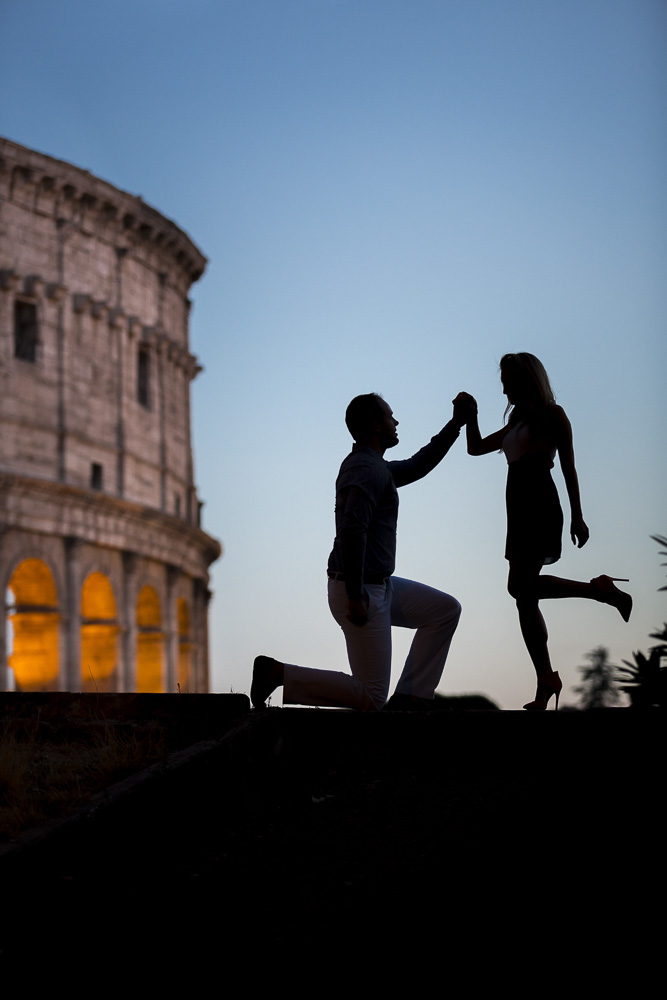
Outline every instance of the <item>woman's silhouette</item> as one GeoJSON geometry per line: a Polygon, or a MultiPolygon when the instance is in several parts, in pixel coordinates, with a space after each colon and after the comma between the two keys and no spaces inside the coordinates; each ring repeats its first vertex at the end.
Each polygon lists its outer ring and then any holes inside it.
{"type": "Polygon", "coordinates": [[[563,409],[557,404],[545,369],[536,357],[528,353],[506,354],[500,361],[500,375],[509,415],[507,426],[482,439],[478,426],[476,400],[464,393],[471,411],[467,424],[467,450],[470,455],[481,455],[502,449],[508,461],[506,558],[509,562],[508,591],[516,600],[522,634],[537,674],[536,698],[523,707],[529,710],[545,710],[552,695],[556,696],[556,709],[562,685],[559,674],[552,669],[547,645],[548,633],[538,603],[543,598],[583,597],[613,605],[627,622],[632,609],[632,597],[616,587],[612,578],[603,574],[587,583],[541,574],[542,567],[560,559],[563,515],[550,470],[558,453],[571,508],[570,534],[574,544],[581,548],[589,539],[589,531],[582,515],[578,481],[575,467],[571,425],[563,409]]]}

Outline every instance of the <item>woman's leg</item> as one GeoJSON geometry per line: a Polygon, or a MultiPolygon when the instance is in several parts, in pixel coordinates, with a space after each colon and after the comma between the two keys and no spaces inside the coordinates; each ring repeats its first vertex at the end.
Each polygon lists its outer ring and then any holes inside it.
{"type": "Polygon", "coordinates": [[[537,692],[534,700],[522,706],[528,710],[546,710],[550,698],[555,695],[557,708],[562,685],[559,674],[552,670],[548,649],[548,635],[546,625],[539,608],[539,586],[541,563],[519,562],[510,559],[510,569],[508,583],[508,589],[516,601],[522,635],[537,675],[537,692]]]}
{"type": "Polygon", "coordinates": [[[510,560],[508,583],[508,592],[515,598],[521,631],[530,657],[536,670],[538,681],[548,679],[552,673],[552,668],[548,650],[548,634],[546,624],[539,608],[540,590],[540,574],[541,564],[510,560]]]}
{"type": "Polygon", "coordinates": [[[633,601],[631,596],[615,586],[614,579],[605,575],[594,578],[588,583],[571,580],[549,575],[539,575],[537,587],[538,599],[563,598],[575,597],[595,600],[609,605],[616,608],[627,623],[632,610],[633,601]]]}
{"type": "Polygon", "coordinates": [[[565,598],[575,597],[600,600],[597,589],[593,584],[571,580],[550,575],[538,575],[538,599],[565,598]]]}

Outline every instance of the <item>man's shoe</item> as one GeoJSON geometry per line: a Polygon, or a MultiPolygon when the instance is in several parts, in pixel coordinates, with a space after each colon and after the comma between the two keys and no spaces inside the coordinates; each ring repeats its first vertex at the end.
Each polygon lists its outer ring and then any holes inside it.
{"type": "Polygon", "coordinates": [[[250,697],[253,705],[256,709],[264,708],[266,700],[283,681],[283,664],[271,657],[260,655],[254,659],[250,697]]]}

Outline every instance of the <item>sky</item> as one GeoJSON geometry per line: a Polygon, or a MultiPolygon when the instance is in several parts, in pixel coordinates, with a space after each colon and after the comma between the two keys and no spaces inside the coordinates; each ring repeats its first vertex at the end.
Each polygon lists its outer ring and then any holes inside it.
{"type": "MultiPolygon", "coordinates": [[[[249,691],[252,660],[259,652],[300,665],[347,670],[343,635],[326,607],[326,563],[333,539],[334,481],[351,442],[343,420],[348,400],[362,392],[382,392],[401,424],[394,458],[409,457],[448,421],[455,393],[464,389],[477,397],[483,435],[502,426],[504,406],[497,365],[505,352],[530,351],[544,361],[559,401],[571,420],[589,544],[577,551],[566,536],[558,574],[583,581],[602,573],[629,578],[636,605],[629,625],[609,606],[582,600],[544,602],[553,664],[565,682],[561,702],[571,703],[586,652],[603,644],[616,664],[655,641],[647,638],[667,617],[664,561],[651,534],[667,534],[666,316],[667,5],[661,0],[121,0],[0,0],[1,135],[76,165],[147,201],[186,231],[210,260],[192,295],[191,346],[205,368],[192,387],[195,469],[205,529],[223,542],[224,554],[212,570],[210,621],[212,691],[249,691]]],[[[439,690],[444,693],[483,692],[509,710],[534,697],[534,677],[506,586],[503,455],[468,458],[462,436],[435,472],[401,491],[396,573],[455,594],[464,610],[439,690]]],[[[395,629],[393,680],[398,678],[412,635],[395,629]]],[[[562,474],[554,474],[569,521],[562,474]]]]}

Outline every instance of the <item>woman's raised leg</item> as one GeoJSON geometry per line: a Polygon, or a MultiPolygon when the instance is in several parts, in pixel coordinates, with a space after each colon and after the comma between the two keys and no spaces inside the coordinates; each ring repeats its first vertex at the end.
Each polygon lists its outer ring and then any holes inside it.
{"type": "Polygon", "coordinates": [[[614,578],[604,575],[594,578],[588,583],[571,580],[549,575],[539,575],[538,580],[538,599],[565,598],[576,597],[595,600],[615,607],[627,623],[632,610],[632,597],[615,586],[615,581],[622,578],[614,578]]]}

